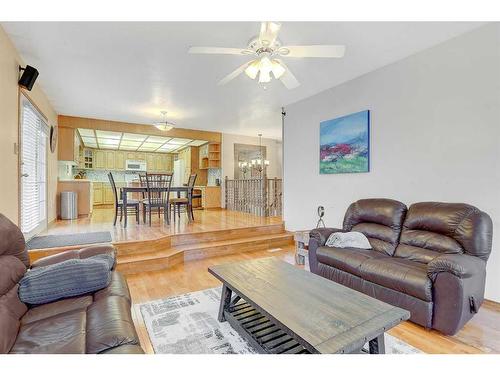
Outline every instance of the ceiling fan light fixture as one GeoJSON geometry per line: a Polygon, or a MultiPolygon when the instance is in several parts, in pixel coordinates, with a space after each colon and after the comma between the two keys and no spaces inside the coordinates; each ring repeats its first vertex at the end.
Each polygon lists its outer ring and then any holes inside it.
{"type": "Polygon", "coordinates": [[[273,60],[272,63],[272,72],[275,78],[276,79],[280,79],[286,71],[286,70],[277,60],[273,60]]]}
{"type": "Polygon", "coordinates": [[[246,69],[245,68],[245,73],[249,78],[254,79],[256,78],[259,72],[260,67],[259,60],[256,60],[249,65],[248,65],[246,69]]]}
{"type": "Polygon", "coordinates": [[[269,70],[265,70],[261,69],[260,71],[259,78],[259,83],[269,83],[271,80],[270,72],[269,70]]]}

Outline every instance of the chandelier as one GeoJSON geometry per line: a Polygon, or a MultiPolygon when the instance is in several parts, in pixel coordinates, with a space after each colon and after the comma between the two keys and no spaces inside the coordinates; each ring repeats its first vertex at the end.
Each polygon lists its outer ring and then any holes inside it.
{"type": "Polygon", "coordinates": [[[259,138],[259,157],[256,159],[252,159],[250,163],[251,167],[261,173],[265,170],[266,167],[270,165],[270,164],[269,160],[264,159],[262,153],[262,144],[261,140],[262,138],[262,134],[258,134],[259,138]]]}

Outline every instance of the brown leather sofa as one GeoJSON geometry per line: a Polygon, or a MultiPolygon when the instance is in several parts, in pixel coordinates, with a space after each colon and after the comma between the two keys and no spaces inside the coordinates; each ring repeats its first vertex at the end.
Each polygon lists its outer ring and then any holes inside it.
{"type": "MultiPolygon", "coordinates": [[[[36,306],[27,306],[18,298],[18,283],[30,266],[30,262],[23,235],[16,225],[0,213],[0,354],[11,353],[71,353],[80,354],[87,353],[126,354],[143,353],[137,335],[131,315],[131,299],[126,281],[120,273],[112,270],[112,281],[108,287],[93,293],[36,306]]],[[[73,258],[85,258],[93,255],[106,253],[114,255],[116,251],[112,245],[96,246],[65,252],[41,259],[31,264],[32,268],[56,263],[73,258]]]]}
{"type": "Polygon", "coordinates": [[[483,302],[487,262],[492,246],[492,220],[487,214],[472,206],[465,204],[429,202],[415,203],[408,209],[403,203],[388,199],[363,199],[350,205],[345,215],[342,229],[330,228],[313,229],[310,234],[309,255],[311,271],[315,273],[388,303],[408,310],[411,314],[410,320],[427,328],[432,328],[449,335],[455,334],[476,313],[483,302]],[[325,243],[331,233],[340,231],[358,231],[366,235],[373,249],[367,249],[324,247],[325,243]]]}

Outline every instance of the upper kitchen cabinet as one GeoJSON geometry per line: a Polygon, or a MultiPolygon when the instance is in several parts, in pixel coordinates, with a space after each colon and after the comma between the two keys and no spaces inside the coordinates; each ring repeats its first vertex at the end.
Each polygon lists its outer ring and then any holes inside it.
{"type": "Polygon", "coordinates": [[[59,127],[58,130],[58,160],[64,161],[68,161],[73,162],[78,164],[80,161],[80,152],[81,142],[76,130],[72,128],[59,127]]]}

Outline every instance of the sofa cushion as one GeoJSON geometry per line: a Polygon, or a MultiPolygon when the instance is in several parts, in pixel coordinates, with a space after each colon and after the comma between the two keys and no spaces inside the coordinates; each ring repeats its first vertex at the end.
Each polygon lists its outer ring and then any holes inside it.
{"type": "Polygon", "coordinates": [[[373,250],[389,255],[393,255],[400,235],[402,225],[407,209],[405,205],[399,201],[388,199],[363,199],[355,202],[350,205],[344,218],[343,227],[343,231],[355,231],[363,233],[368,239],[373,250]]]}
{"type": "Polygon", "coordinates": [[[404,222],[399,245],[396,250],[395,255],[397,257],[428,263],[436,257],[442,254],[466,254],[476,256],[486,261],[491,251],[492,231],[492,222],[489,216],[475,207],[465,204],[458,203],[422,202],[411,205],[409,209],[404,222]]]}
{"type": "Polygon", "coordinates": [[[415,297],[428,302],[432,302],[432,283],[427,274],[427,265],[409,260],[388,257],[381,259],[368,259],[361,264],[358,275],[364,279],[374,283],[415,297]]]}
{"type": "Polygon", "coordinates": [[[116,250],[113,245],[96,245],[87,247],[77,250],[72,250],[66,251],[56,254],[42,258],[32,263],[32,268],[42,267],[58,263],[68,260],[73,259],[85,259],[94,256],[102,254],[106,254],[116,259],[116,250]]]}
{"type": "Polygon", "coordinates": [[[79,310],[84,311],[92,304],[93,300],[92,296],[89,295],[85,296],[65,299],[58,301],[37,306],[28,310],[26,314],[22,318],[20,323],[24,325],[45,319],[51,318],[58,315],[79,310]]]}
{"type": "Polygon", "coordinates": [[[87,310],[87,340],[86,347],[87,353],[96,354],[118,346],[130,344],[135,345],[139,343],[131,315],[130,306],[129,302],[124,298],[117,296],[109,296],[95,301],[87,310]]]}
{"type": "Polygon", "coordinates": [[[87,259],[72,259],[43,267],[38,267],[27,272],[25,276],[20,280],[20,286],[19,293],[20,299],[26,303],[33,304],[41,304],[51,302],[63,298],[77,296],[107,287],[111,279],[111,275],[108,262],[101,259],[89,258],[87,259]]]}
{"type": "Polygon", "coordinates": [[[17,339],[10,353],[56,353],[65,354],[69,353],[76,354],[85,354],[85,348],[86,336],[85,331],[87,322],[85,310],[78,310],[58,315],[47,319],[38,320],[32,323],[21,326],[17,339]]]}
{"type": "Polygon", "coordinates": [[[323,246],[317,249],[317,256],[318,262],[337,268],[355,275],[361,276],[360,266],[367,260],[370,259],[389,258],[390,257],[379,252],[368,249],[369,250],[354,248],[340,248],[323,246]]]}
{"type": "Polygon", "coordinates": [[[99,300],[111,296],[119,296],[127,300],[129,304],[131,303],[130,294],[127,282],[125,278],[122,273],[116,272],[111,272],[111,281],[109,285],[105,288],[98,291],[94,294],[94,300],[98,301],[99,300]]]}

